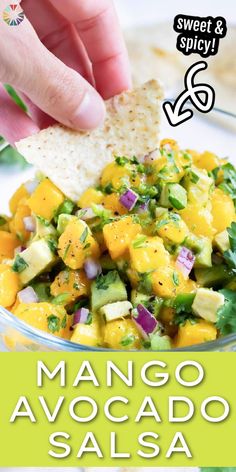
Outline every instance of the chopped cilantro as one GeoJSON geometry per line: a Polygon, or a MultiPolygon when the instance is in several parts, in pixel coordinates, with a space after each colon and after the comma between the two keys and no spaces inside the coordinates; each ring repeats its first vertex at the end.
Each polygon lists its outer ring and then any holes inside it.
{"type": "Polygon", "coordinates": [[[179,286],[179,277],[177,272],[175,271],[174,271],[172,276],[173,282],[175,286],[179,286]]]}
{"type": "Polygon", "coordinates": [[[89,304],[89,300],[87,298],[83,298],[81,299],[75,303],[74,308],[74,312],[83,307],[86,307],[87,308],[89,304]]]}
{"type": "Polygon", "coordinates": [[[89,227],[86,227],[80,237],[80,239],[79,237],[81,243],[84,243],[86,240],[89,233],[88,228],[89,227]]]}
{"type": "Polygon", "coordinates": [[[147,340],[142,340],[142,345],[144,349],[150,349],[151,347],[151,341],[147,340]]]}
{"type": "Polygon", "coordinates": [[[85,325],[91,325],[92,324],[93,316],[91,312],[89,312],[87,319],[85,323],[85,325]]]}
{"type": "Polygon", "coordinates": [[[47,241],[47,245],[48,243],[49,248],[54,255],[57,251],[57,240],[52,238],[48,238],[47,241]]]}
{"type": "Polygon", "coordinates": [[[95,227],[94,225],[93,230],[94,232],[102,230],[103,226],[111,222],[113,218],[112,219],[112,215],[111,211],[104,208],[99,205],[93,204],[92,207],[92,209],[95,215],[96,216],[101,219],[100,224],[99,224],[95,227]]]}
{"type": "Polygon", "coordinates": [[[191,182],[195,184],[199,181],[200,177],[193,171],[191,169],[190,174],[190,178],[191,182]]]}
{"type": "Polygon", "coordinates": [[[215,169],[214,168],[213,174],[216,179],[218,178],[218,173],[220,170],[223,171],[223,181],[217,186],[220,188],[226,193],[229,194],[232,199],[233,199],[234,203],[236,202],[236,171],[235,167],[231,164],[227,163],[222,166],[215,169]]]}
{"type": "Polygon", "coordinates": [[[120,166],[124,167],[129,161],[129,159],[123,156],[121,157],[117,157],[115,158],[115,162],[120,166]]]}
{"type": "Polygon", "coordinates": [[[217,316],[217,320],[216,325],[222,335],[227,335],[236,332],[236,292],[228,289],[223,289],[218,292],[223,294],[225,298],[225,303],[218,309],[217,316]]]}
{"type": "Polygon", "coordinates": [[[53,299],[51,303],[55,305],[62,305],[67,304],[65,303],[69,301],[70,294],[67,292],[60,294],[54,298],[53,299]]]}
{"type": "Polygon", "coordinates": [[[141,235],[137,237],[136,238],[133,242],[132,245],[134,249],[141,248],[145,246],[145,244],[147,237],[146,235],[141,235]]]}
{"type": "Polygon", "coordinates": [[[174,307],[177,314],[185,313],[189,314],[192,313],[192,306],[195,296],[195,294],[188,293],[184,294],[185,293],[177,295],[173,302],[173,307],[174,307]]]}
{"type": "Polygon", "coordinates": [[[152,292],[152,286],[151,275],[153,271],[150,272],[142,273],[137,274],[139,275],[138,290],[139,291],[142,293],[149,294],[152,292]]]}
{"type": "Polygon", "coordinates": [[[24,242],[24,236],[21,232],[17,232],[16,235],[18,239],[22,242],[24,242]]]}
{"type": "Polygon", "coordinates": [[[15,258],[15,260],[13,264],[12,269],[15,272],[20,273],[22,272],[29,266],[27,262],[18,254],[17,254],[15,258]]]}
{"type": "Polygon", "coordinates": [[[186,313],[182,313],[175,315],[174,320],[174,324],[178,326],[184,326],[188,320],[191,324],[196,324],[198,322],[197,318],[190,314],[186,313]]]}
{"type": "Polygon", "coordinates": [[[67,256],[70,248],[71,247],[71,243],[68,243],[66,247],[63,255],[63,259],[66,259],[67,256]]]}
{"type": "Polygon", "coordinates": [[[169,224],[169,220],[167,219],[163,219],[159,221],[156,223],[156,230],[158,230],[164,226],[168,224],[169,224]]]}
{"type": "Polygon", "coordinates": [[[2,226],[6,224],[7,222],[6,218],[4,218],[4,217],[0,215],[0,226],[2,226]]]}
{"type": "Polygon", "coordinates": [[[50,225],[50,221],[38,215],[36,215],[36,217],[41,224],[47,227],[50,225]]]}
{"type": "Polygon", "coordinates": [[[138,165],[139,164],[139,160],[135,157],[137,156],[133,156],[130,160],[131,163],[134,164],[138,165]]]}
{"type": "Polygon", "coordinates": [[[135,340],[135,336],[131,334],[126,336],[125,335],[122,339],[121,338],[120,345],[125,347],[131,345],[135,340]]]}
{"type": "Polygon", "coordinates": [[[100,274],[96,279],[96,288],[99,290],[106,290],[108,289],[110,284],[114,283],[116,280],[118,275],[117,271],[110,271],[105,275],[100,274]]]}
{"type": "Polygon", "coordinates": [[[75,205],[74,204],[71,200],[67,200],[67,198],[59,207],[55,213],[55,214],[54,218],[57,223],[58,217],[59,215],[64,214],[72,214],[75,205]]]}
{"type": "Polygon", "coordinates": [[[229,235],[230,249],[226,251],[225,251],[223,255],[226,262],[231,269],[233,269],[233,271],[236,271],[236,222],[232,222],[231,226],[228,229],[227,227],[228,237],[229,235]]]}
{"type": "Polygon", "coordinates": [[[113,188],[112,183],[110,183],[106,185],[103,189],[104,193],[109,195],[113,193],[113,188]]]}
{"type": "Polygon", "coordinates": [[[91,245],[92,244],[88,243],[84,246],[84,249],[88,249],[91,245]]]}
{"type": "Polygon", "coordinates": [[[60,318],[52,314],[53,315],[48,316],[47,319],[48,329],[53,333],[57,332],[59,331],[61,326],[60,319],[60,318]]]}
{"type": "Polygon", "coordinates": [[[67,316],[65,315],[62,320],[61,323],[61,328],[64,329],[66,327],[67,323],[67,316]]]}

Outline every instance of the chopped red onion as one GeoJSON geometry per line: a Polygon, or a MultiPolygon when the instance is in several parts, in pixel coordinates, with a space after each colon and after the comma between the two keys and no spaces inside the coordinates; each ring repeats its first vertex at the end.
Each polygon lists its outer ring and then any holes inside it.
{"type": "Polygon", "coordinates": [[[89,310],[87,308],[81,307],[81,308],[77,310],[74,314],[73,326],[77,325],[77,324],[81,323],[85,324],[88,318],[89,314],[89,310]]]}
{"type": "Polygon", "coordinates": [[[17,246],[19,247],[15,248],[14,253],[14,255],[16,255],[22,252],[27,248],[23,246],[17,246]]]}
{"type": "Polygon", "coordinates": [[[133,320],[144,338],[147,339],[148,335],[154,332],[158,326],[158,322],[152,313],[146,308],[141,304],[140,303],[137,307],[137,316],[133,316],[133,320]]]}
{"type": "Polygon", "coordinates": [[[122,205],[130,211],[133,209],[138,199],[138,195],[133,191],[130,189],[129,189],[122,194],[119,200],[122,205]]]}
{"type": "Polygon", "coordinates": [[[36,223],[35,218],[31,216],[26,216],[28,217],[24,217],[23,220],[24,226],[26,231],[33,232],[37,231],[36,230],[36,223]]]}
{"type": "Polygon", "coordinates": [[[39,301],[39,299],[36,293],[33,288],[29,286],[19,292],[18,293],[18,298],[21,303],[38,303],[39,301]]]}
{"type": "Polygon", "coordinates": [[[28,193],[31,195],[35,190],[38,186],[39,185],[39,181],[36,179],[32,180],[30,180],[25,183],[24,186],[28,193]]]}
{"type": "Polygon", "coordinates": [[[187,249],[186,247],[182,247],[181,251],[180,252],[176,261],[176,265],[180,271],[181,271],[185,278],[187,278],[193,267],[195,261],[195,257],[191,250],[187,249]]]}
{"type": "Polygon", "coordinates": [[[155,149],[157,150],[154,150],[149,153],[142,158],[142,162],[146,164],[150,164],[159,157],[160,157],[160,153],[159,149],[155,149]]]}
{"type": "Polygon", "coordinates": [[[84,268],[87,278],[91,280],[94,279],[101,273],[102,269],[100,264],[96,261],[91,258],[87,258],[89,259],[86,259],[84,264],[84,268]]]}
{"type": "Polygon", "coordinates": [[[137,213],[141,214],[142,213],[146,212],[148,209],[149,201],[142,203],[137,210],[137,213]]]}

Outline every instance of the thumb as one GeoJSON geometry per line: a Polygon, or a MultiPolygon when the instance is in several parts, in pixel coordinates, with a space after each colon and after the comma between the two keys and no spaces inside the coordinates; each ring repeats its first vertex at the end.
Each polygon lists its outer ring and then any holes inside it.
{"type": "Polygon", "coordinates": [[[0,81],[10,83],[24,93],[42,110],[61,123],[74,129],[87,130],[92,129],[102,124],[105,116],[105,106],[101,97],[95,89],[79,74],[74,70],[67,66],[49,51],[48,51],[40,41],[30,23],[26,19],[20,26],[15,28],[13,33],[7,32],[9,41],[4,41],[3,48],[0,52],[1,61],[3,65],[0,72],[0,81]],[[8,54],[9,45],[11,50],[11,61],[8,54]]]}

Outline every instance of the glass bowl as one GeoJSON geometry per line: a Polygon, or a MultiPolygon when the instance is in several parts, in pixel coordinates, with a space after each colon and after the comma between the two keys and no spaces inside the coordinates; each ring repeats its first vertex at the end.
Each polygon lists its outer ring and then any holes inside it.
{"type": "MultiPolygon", "coordinates": [[[[222,157],[228,157],[233,164],[236,164],[236,115],[223,110],[213,109],[210,114],[200,114],[195,111],[192,119],[177,127],[171,127],[164,116],[162,120],[162,137],[169,137],[177,140],[182,148],[192,148],[200,151],[209,150],[217,154],[222,157]]],[[[99,351],[106,351],[106,348],[98,348],[74,343],[46,333],[34,328],[18,319],[11,313],[0,306],[0,351],[99,351]]],[[[218,339],[215,341],[173,350],[171,351],[236,351],[236,333],[218,339]]],[[[1,201],[5,202],[5,209],[12,193],[18,184],[29,178],[29,171],[16,176],[4,175],[0,175],[1,201]]]]}

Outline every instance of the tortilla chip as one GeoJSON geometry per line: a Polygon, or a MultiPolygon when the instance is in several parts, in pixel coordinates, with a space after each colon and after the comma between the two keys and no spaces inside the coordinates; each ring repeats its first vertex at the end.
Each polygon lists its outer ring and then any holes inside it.
{"type": "Polygon", "coordinates": [[[100,128],[87,133],[73,131],[60,125],[56,125],[28,138],[21,140],[16,144],[19,152],[24,155],[27,161],[35,166],[43,173],[68,197],[76,202],[88,187],[96,185],[99,181],[99,177],[105,165],[113,160],[114,155],[131,157],[135,155],[137,157],[145,155],[157,148],[159,140],[160,122],[160,104],[162,97],[162,89],[157,81],[153,80],[132,91],[125,92],[111,99],[106,102],[107,116],[104,125],[100,128]]]}

